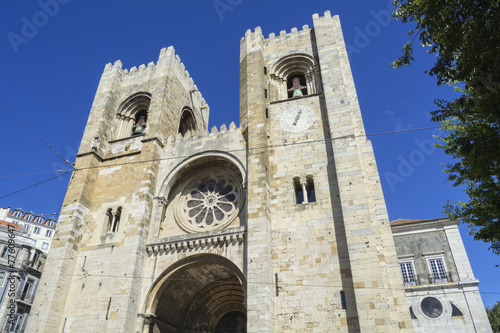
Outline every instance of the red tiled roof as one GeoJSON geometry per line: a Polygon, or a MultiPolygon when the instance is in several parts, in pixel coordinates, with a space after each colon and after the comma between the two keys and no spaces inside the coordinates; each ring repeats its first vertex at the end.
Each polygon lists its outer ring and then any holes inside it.
{"type": "Polygon", "coordinates": [[[390,222],[390,225],[393,226],[398,226],[405,225],[416,224],[420,223],[429,222],[440,221],[449,220],[449,218],[447,217],[442,217],[444,218],[430,219],[398,219],[390,222]]]}
{"type": "Polygon", "coordinates": [[[18,225],[14,223],[7,222],[2,220],[0,220],[0,225],[10,226],[15,228],[19,230],[21,230],[21,227],[18,225]]]}

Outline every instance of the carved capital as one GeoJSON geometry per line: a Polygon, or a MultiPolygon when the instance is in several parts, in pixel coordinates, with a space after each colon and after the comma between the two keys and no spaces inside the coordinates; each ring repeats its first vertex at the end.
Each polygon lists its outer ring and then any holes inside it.
{"type": "Polygon", "coordinates": [[[157,201],[158,206],[161,207],[165,206],[168,202],[168,200],[164,197],[155,197],[155,198],[157,201]]]}

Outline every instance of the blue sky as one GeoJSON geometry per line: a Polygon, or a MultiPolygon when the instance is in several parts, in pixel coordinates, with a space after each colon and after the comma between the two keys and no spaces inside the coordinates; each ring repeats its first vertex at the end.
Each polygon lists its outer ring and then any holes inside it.
{"type": "MultiPolygon", "coordinates": [[[[98,83],[105,65],[120,59],[125,69],[156,61],[161,48],[173,45],[211,109],[209,127],[239,122],[239,42],[246,30],[261,26],[264,36],[308,24],[312,28],[312,14],[327,11],[340,16],[367,134],[436,126],[430,120],[429,112],[435,109],[434,98],[452,98],[452,88],[436,86],[434,79],[423,72],[433,63],[433,56],[417,49],[416,62],[404,68],[392,69],[389,65],[400,53],[410,27],[388,18],[393,5],[387,0],[357,1],[233,0],[121,1],[44,0],[40,1],[3,1],[0,5],[0,102],[24,122],[70,162],[74,161],[98,83]]],[[[445,202],[466,199],[462,189],[453,187],[442,171],[442,164],[451,161],[443,152],[430,146],[438,130],[419,131],[371,136],[390,218],[437,218],[443,216],[442,207],[445,202]]],[[[2,124],[0,179],[0,197],[55,176],[54,170],[70,168],[58,156],[6,111],[2,108],[0,112],[2,124]]],[[[471,240],[464,225],[461,232],[485,304],[490,306],[500,299],[500,290],[497,285],[500,278],[499,258],[490,252],[487,244],[471,240]]],[[[0,207],[22,208],[49,216],[60,209],[69,177],[68,175],[1,199],[0,207]]]]}

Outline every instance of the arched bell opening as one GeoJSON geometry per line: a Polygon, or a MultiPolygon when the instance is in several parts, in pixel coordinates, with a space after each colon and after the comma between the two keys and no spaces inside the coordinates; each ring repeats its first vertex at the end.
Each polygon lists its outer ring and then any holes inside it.
{"type": "Polygon", "coordinates": [[[314,57],[310,55],[301,53],[296,53],[281,58],[272,65],[270,73],[270,87],[271,101],[276,101],[285,100],[289,98],[298,97],[317,94],[321,92],[321,87],[318,66],[314,57]]]}
{"type": "Polygon", "coordinates": [[[246,314],[244,282],[241,272],[234,264],[227,259],[214,255],[201,255],[186,259],[174,265],[175,267],[166,270],[165,274],[157,281],[150,294],[147,312],[151,314],[145,322],[143,333],[201,333],[246,332],[246,314]]]}
{"type": "Polygon", "coordinates": [[[146,92],[139,92],[129,97],[123,102],[121,104],[116,115],[116,128],[115,139],[119,139],[131,136],[132,135],[144,134],[146,132],[148,112],[151,101],[151,94],[146,92]]]}
{"type": "Polygon", "coordinates": [[[178,132],[183,136],[189,131],[195,131],[196,129],[196,121],[194,116],[192,112],[189,108],[184,108],[181,114],[181,115],[178,132]]]}

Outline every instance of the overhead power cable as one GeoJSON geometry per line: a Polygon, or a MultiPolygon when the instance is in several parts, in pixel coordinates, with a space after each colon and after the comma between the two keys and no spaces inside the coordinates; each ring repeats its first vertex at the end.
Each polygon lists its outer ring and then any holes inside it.
{"type": "MultiPolygon", "coordinates": [[[[430,127],[427,127],[393,131],[375,133],[363,135],[349,135],[332,138],[305,141],[288,143],[277,144],[271,145],[265,145],[256,147],[228,150],[224,151],[231,153],[249,150],[254,150],[298,145],[317,143],[325,143],[340,139],[362,137],[378,135],[401,133],[406,132],[424,130],[439,128],[441,126],[434,126],[430,127]]],[[[80,168],[76,168],[75,171],[79,171],[92,169],[109,168],[117,166],[121,166],[135,164],[167,160],[187,158],[193,155],[179,155],[181,156],[176,156],[138,161],[119,163],[102,166],[103,165],[80,168]]]]}
{"type": "Polygon", "coordinates": [[[442,126],[433,126],[429,127],[426,127],[410,129],[401,130],[384,132],[374,133],[370,134],[366,134],[366,136],[382,135],[387,134],[401,133],[406,132],[423,130],[440,128],[442,126]]]}
{"type": "Polygon", "coordinates": [[[25,190],[31,188],[49,181],[59,177],[61,177],[71,172],[71,171],[64,173],[37,183],[26,187],[16,191],[0,197],[0,199],[7,197],[25,190]]]}
{"type": "MultiPolygon", "coordinates": [[[[19,176],[35,175],[44,173],[65,172],[64,174],[48,179],[44,181],[22,189],[4,196],[0,198],[1,199],[24,190],[61,176],[73,171],[79,171],[91,169],[107,168],[119,166],[143,163],[166,160],[187,158],[192,155],[180,155],[182,156],[177,156],[162,158],[139,161],[119,163],[103,166],[95,166],[68,170],[58,170],[26,174],[0,176],[0,178],[7,178],[19,176]]],[[[406,132],[423,130],[439,128],[441,126],[433,126],[431,127],[427,127],[393,131],[375,133],[363,135],[349,136],[351,135],[340,137],[306,141],[263,146],[257,147],[228,150],[225,152],[236,152],[240,151],[273,148],[294,145],[328,142],[333,140],[342,139],[350,137],[358,137],[380,135],[399,133],[406,132]]]]}
{"type": "Polygon", "coordinates": [[[74,166],[67,160],[49,144],[42,138],[36,133],[19,118],[11,111],[4,105],[0,102],[0,106],[1,106],[8,112],[17,120],[31,132],[39,139],[48,147],[54,152],[69,165],[72,167],[74,166]]]}
{"type": "Polygon", "coordinates": [[[24,176],[29,176],[43,174],[51,173],[70,172],[74,170],[72,169],[63,169],[65,170],[61,170],[45,171],[32,173],[22,174],[8,175],[4,176],[0,176],[0,178],[8,178],[24,176]]]}
{"type": "MultiPolygon", "coordinates": [[[[78,264],[74,258],[70,257],[69,259],[75,260],[76,263],[81,267],[83,271],[81,274],[75,273],[62,273],[63,276],[71,276],[78,279],[74,280],[80,280],[83,278],[105,278],[122,279],[145,280],[155,280],[155,276],[140,276],[128,275],[106,274],[91,274],[84,270],[82,266],[78,264]]],[[[308,288],[314,287],[315,288],[333,288],[338,289],[338,286],[334,286],[330,284],[322,283],[323,284],[311,283],[301,283],[303,284],[280,282],[279,285],[285,287],[308,288]]],[[[200,279],[186,278],[169,278],[168,281],[176,281],[190,283],[194,282],[214,283],[219,283],[238,282],[235,280],[200,279]]],[[[276,284],[275,282],[250,282],[246,281],[246,285],[265,285],[272,286],[276,284]]],[[[479,291],[480,294],[500,295],[500,291],[479,291]]],[[[446,294],[463,294],[462,290],[453,291],[449,290],[446,294]]],[[[384,287],[371,287],[368,289],[383,290],[388,290],[384,287]]],[[[62,258],[58,258],[55,260],[59,260],[62,258]]]]}

